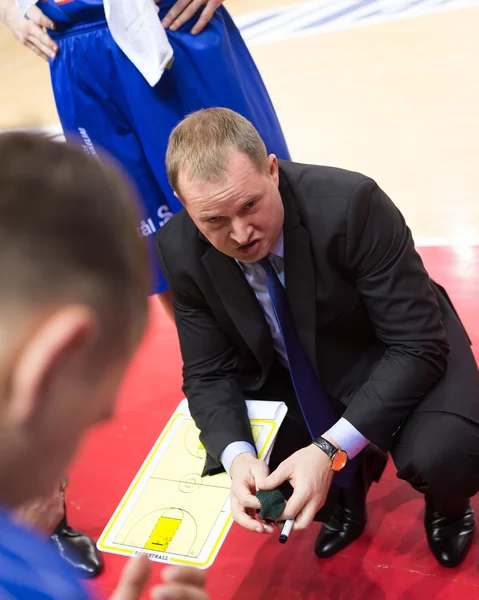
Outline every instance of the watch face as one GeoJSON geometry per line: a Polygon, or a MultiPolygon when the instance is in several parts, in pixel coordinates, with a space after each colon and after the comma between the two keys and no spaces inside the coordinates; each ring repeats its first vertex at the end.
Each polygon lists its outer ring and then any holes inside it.
{"type": "Polygon", "coordinates": [[[348,457],[347,458],[347,453],[343,451],[338,451],[333,458],[332,463],[332,469],[335,471],[339,471],[346,465],[348,457]]]}

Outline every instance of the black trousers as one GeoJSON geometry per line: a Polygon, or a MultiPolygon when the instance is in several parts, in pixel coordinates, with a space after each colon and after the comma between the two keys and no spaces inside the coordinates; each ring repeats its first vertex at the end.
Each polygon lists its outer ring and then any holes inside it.
{"type": "Polygon", "coordinates": [[[444,516],[455,516],[462,513],[470,498],[479,491],[479,426],[464,418],[450,413],[436,412],[412,413],[401,429],[391,448],[391,454],[397,470],[397,477],[408,482],[413,487],[433,501],[436,508],[444,516]]]}
{"type": "MultiPolygon", "coordinates": [[[[469,499],[479,491],[479,425],[463,417],[450,413],[429,411],[431,412],[413,412],[397,432],[390,449],[390,453],[397,469],[397,477],[407,482],[415,489],[433,501],[437,510],[445,516],[454,516],[462,512],[469,499]]],[[[280,462],[301,448],[310,444],[311,440],[300,410],[288,371],[275,363],[266,384],[259,393],[254,393],[255,399],[284,400],[288,406],[288,415],[279,431],[270,462],[270,469],[274,470],[280,462]]],[[[333,485],[326,507],[317,515],[316,520],[326,521],[334,507],[338,491],[333,485]]],[[[344,409],[339,404],[335,406],[339,417],[344,409]]],[[[287,497],[292,491],[286,487],[284,491],[287,497]]],[[[359,460],[365,460],[364,452],[359,455],[359,460]]]]}

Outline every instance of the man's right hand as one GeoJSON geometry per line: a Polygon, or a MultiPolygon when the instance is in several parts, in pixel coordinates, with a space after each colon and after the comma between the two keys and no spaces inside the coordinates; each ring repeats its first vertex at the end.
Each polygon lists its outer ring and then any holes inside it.
{"type": "Polygon", "coordinates": [[[231,507],[234,520],[239,524],[247,529],[260,533],[273,533],[274,529],[272,525],[266,524],[259,521],[255,518],[256,511],[261,508],[260,502],[256,497],[256,491],[261,488],[264,481],[269,474],[269,469],[265,462],[256,458],[253,454],[246,452],[238,455],[233,461],[230,470],[230,475],[232,480],[231,493],[231,507]]]}
{"type": "Polygon", "coordinates": [[[48,18],[43,13],[37,6],[33,6],[27,13],[28,19],[23,17],[16,5],[15,0],[0,0],[0,21],[4,23],[12,32],[17,39],[36,54],[45,60],[54,59],[58,51],[58,46],[43,29],[55,30],[54,23],[48,18]]]}

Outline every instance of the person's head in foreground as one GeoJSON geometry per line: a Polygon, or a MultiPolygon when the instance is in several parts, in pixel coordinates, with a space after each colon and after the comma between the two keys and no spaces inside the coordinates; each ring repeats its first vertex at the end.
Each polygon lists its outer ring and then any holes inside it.
{"type": "Polygon", "coordinates": [[[243,262],[258,261],[269,253],[279,238],[284,223],[284,208],[278,188],[279,183],[278,162],[274,155],[268,155],[264,143],[253,125],[242,116],[226,108],[212,108],[195,112],[183,120],[173,131],[170,137],[166,158],[167,171],[171,185],[197,227],[214,247],[225,254],[243,262]]]}
{"type": "MultiPolygon", "coordinates": [[[[146,249],[137,233],[134,195],[122,176],[114,167],[91,158],[79,148],[54,142],[36,135],[13,133],[0,136],[0,342],[0,505],[9,512],[34,497],[49,493],[64,471],[87,430],[113,414],[117,391],[132,355],[142,337],[147,319],[148,268],[146,249]]],[[[177,582],[158,591],[158,598],[204,599],[202,574],[180,570],[165,576],[177,582]],[[189,584],[182,588],[182,578],[189,584]]],[[[138,598],[147,581],[150,568],[149,561],[144,557],[128,568],[115,598],[121,600],[138,598]]],[[[7,570],[0,568],[0,590],[9,589],[7,570]]],[[[7,527],[7,515],[1,512],[0,528],[7,527]]],[[[0,531],[0,564],[2,560],[2,537],[0,531]]]]}

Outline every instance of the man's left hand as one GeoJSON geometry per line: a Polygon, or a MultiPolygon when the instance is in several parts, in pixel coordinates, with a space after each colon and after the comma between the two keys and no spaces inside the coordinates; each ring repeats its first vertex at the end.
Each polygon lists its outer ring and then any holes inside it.
{"type": "MultiPolygon", "coordinates": [[[[175,31],[179,28],[197,13],[201,6],[206,5],[194,27],[192,28],[191,33],[195,35],[201,32],[209,22],[217,8],[222,4],[224,0],[177,0],[165,17],[162,22],[163,28],[175,31]]],[[[162,0],[154,0],[158,5],[162,0]]]]}
{"type": "Polygon", "coordinates": [[[324,452],[313,444],[296,452],[281,463],[266,479],[261,489],[273,490],[288,480],[295,491],[287,503],[285,509],[279,520],[295,519],[293,530],[301,530],[307,528],[312,522],[317,512],[325,503],[334,473],[331,469],[331,462],[324,452]]]}

